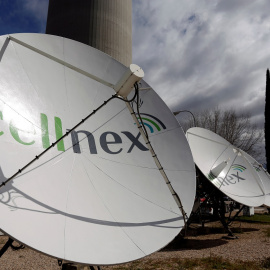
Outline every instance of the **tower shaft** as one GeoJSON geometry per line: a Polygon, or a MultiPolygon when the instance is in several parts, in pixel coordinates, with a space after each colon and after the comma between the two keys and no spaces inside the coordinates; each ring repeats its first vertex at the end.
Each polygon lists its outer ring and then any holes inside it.
{"type": "Polygon", "coordinates": [[[128,66],[132,63],[132,0],[50,0],[49,5],[47,21],[46,32],[48,34],[56,35],[75,40],[91,46],[106,53],[125,65],[128,66]]]}

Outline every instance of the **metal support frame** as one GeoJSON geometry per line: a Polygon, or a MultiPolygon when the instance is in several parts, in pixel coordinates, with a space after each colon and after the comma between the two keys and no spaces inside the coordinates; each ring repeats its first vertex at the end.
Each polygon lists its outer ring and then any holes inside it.
{"type": "Polygon", "coordinates": [[[230,237],[239,238],[235,236],[229,227],[229,225],[230,223],[226,221],[225,216],[226,211],[225,210],[225,203],[223,194],[218,190],[218,192],[215,192],[212,197],[214,204],[214,214],[215,212],[220,221],[223,226],[228,233],[228,236],[230,237]]]}
{"type": "Polygon", "coordinates": [[[188,217],[183,207],[181,200],[178,195],[175,191],[170,182],[167,175],[158,158],[152,146],[144,127],[143,122],[140,124],[132,107],[128,101],[126,103],[128,110],[129,108],[130,113],[140,132],[153,158],[158,169],[164,180],[174,199],[183,217],[185,228],[186,231],[186,225],[188,218],[188,217]]]}
{"type": "Polygon", "coordinates": [[[0,184],[0,188],[4,186],[10,181],[16,177],[20,174],[27,168],[36,161],[47,152],[52,149],[55,145],[62,140],[67,136],[74,130],[82,124],[92,116],[99,110],[112,100],[116,98],[118,98],[117,94],[114,94],[107,100],[102,104],[94,110],[77,124],[72,128],[67,131],[66,133],[53,143],[46,149],[38,155],[37,155],[23,167],[20,169],[10,177],[1,183],[0,184]]]}
{"type": "Polygon", "coordinates": [[[216,220],[219,220],[228,234],[228,237],[233,238],[239,238],[234,235],[229,226],[239,215],[245,206],[243,204],[233,217],[232,214],[233,209],[230,209],[229,217],[227,218],[225,217],[226,209],[224,198],[224,194],[210,183],[201,172],[197,168],[197,189],[196,193],[197,197],[206,196],[206,200],[200,204],[200,206],[195,211],[191,213],[188,223],[189,226],[191,224],[195,217],[199,217],[199,219],[203,228],[205,221],[201,212],[202,208],[209,204],[213,209],[213,218],[216,218],[216,220]]]}
{"type": "Polygon", "coordinates": [[[230,213],[228,220],[228,222],[227,222],[229,226],[237,217],[238,217],[240,213],[243,209],[245,206],[246,205],[242,205],[236,214],[231,218],[230,219],[231,215],[232,210],[230,213]]]}
{"type": "Polygon", "coordinates": [[[0,257],[2,257],[2,256],[7,250],[11,245],[12,244],[14,240],[10,238],[9,238],[5,245],[4,245],[0,251],[0,257]]]}
{"type": "Polygon", "coordinates": [[[192,115],[194,123],[194,127],[196,127],[196,120],[194,115],[191,111],[187,110],[179,110],[181,111],[173,112],[173,113],[175,116],[179,114],[179,113],[186,112],[190,113],[192,115]]]}
{"type": "MultiPolygon", "coordinates": [[[[58,264],[61,268],[63,270],[67,270],[82,269],[81,267],[83,266],[83,265],[72,263],[67,263],[69,262],[62,263],[62,261],[60,260],[58,260],[58,264]],[[61,262],[59,265],[59,261],[61,262]]],[[[101,267],[99,266],[95,266],[89,265],[88,268],[89,266],[90,270],[101,270],[101,267]]]]}
{"type": "MultiPolygon", "coordinates": [[[[61,269],[64,270],[71,270],[78,269],[82,269],[81,266],[70,263],[65,263],[63,264],[61,269]]],[[[92,270],[101,270],[100,266],[89,266],[89,269],[92,270]]]]}
{"type": "Polygon", "coordinates": [[[17,250],[25,248],[23,247],[25,246],[21,244],[18,246],[14,246],[13,244],[14,240],[10,238],[9,238],[5,245],[4,245],[0,251],[0,259],[2,256],[8,249],[10,246],[13,250],[17,250]]]}
{"type": "MultiPolygon", "coordinates": [[[[92,270],[96,270],[94,267],[95,266],[90,266],[90,269],[92,270]]],[[[101,270],[100,266],[97,266],[97,270],[100,270],[101,270]]]]}

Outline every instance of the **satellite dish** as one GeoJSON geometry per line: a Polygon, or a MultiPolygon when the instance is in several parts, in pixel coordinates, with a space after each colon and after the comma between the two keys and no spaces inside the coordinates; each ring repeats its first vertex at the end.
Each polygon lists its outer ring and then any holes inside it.
{"type": "Polygon", "coordinates": [[[106,265],[122,263],[138,259],[158,250],[172,241],[184,225],[184,217],[170,192],[175,191],[180,198],[186,214],[190,215],[195,195],[195,169],[190,149],[181,128],[169,109],[148,84],[141,80],[140,88],[148,89],[140,92],[140,99],[130,103],[116,98],[107,103],[116,92],[130,100],[134,95],[133,85],[125,89],[120,88],[124,83],[128,86],[133,76],[142,77],[143,73],[134,66],[127,68],[104,53],[83,44],[63,38],[38,34],[18,34],[0,37],[1,50],[0,55],[0,145],[2,153],[0,160],[0,177],[5,186],[0,189],[0,228],[5,234],[34,249],[57,258],[79,263],[95,265],[106,265]],[[156,156],[153,157],[137,126],[143,123],[156,156]],[[90,113],[92,117],[82,121],[80,126],[71,132],[70,130],[90,113]],[[19,170],[35,157],[39,158],[23,170],[19,170]],[[47,149],[56,141],[55,146],[39,157],[41,152],[47,149]],[[136,115],[137,111],[132,109],[139,107],[140,115],[136,115]],[[15,178],[7,180],[18,171],[15,178]],[[163,182],[166,176],[170,183],[163,182]],[[70,132],[63,140],[62,135],[70,132]],[[102,104],[102,109],[95,111],[102,104]],[[171,182],[173,189],[169,190],[171,182]]]}
{"type": "Polygon", "coordinates": [[[260,181],[259,183],[264,191],[265,195],[265,200],[264,204],[269,207],[270,207],[270,176],[263,166],[263,165],[259,163],[252,157],[243,151],[241,151],[245,159],[249,162],[256,172],[256,175],[259,177],[260,181]]]}
{"type": "Polygon", "coordinates": [[[206,129],[194,127],[196,128],[190,128],[186,133],[187,138],[190,146],[195,163],[208,180],[225,194],[234,200],[242,204],[249,206],[259,206],[265,204],[265,190],[260,177],[250,161],[251,161],[250,157],[241,150],[235,147],[223,138],[216,134],[206,129]]]}

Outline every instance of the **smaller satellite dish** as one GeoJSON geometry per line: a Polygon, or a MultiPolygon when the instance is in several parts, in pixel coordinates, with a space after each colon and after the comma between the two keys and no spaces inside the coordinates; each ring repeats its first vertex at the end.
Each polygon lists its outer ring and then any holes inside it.
{"type": "Polygon", "coordinates": [[[206,129],[194,127],[188,130],[186,134],[193,156],[195,163],[208,180],[227,196],[240,203],[249,206],[258,206],[269,203],[269,201],[265,199],[270,196],[265,196],[270,190],[270,183],[269,178],[263,170],[256,170],[257,162],[252,158],[241,150],[237,148],[218,135],[206,129]]]}
{"type": "Polygon", "coordinates": [[[265,169],[262,164],[258,163],[255,159],[243,151],[241,151],[244,157],[252,166],[256,172],[261,181],[261,185],[264,190],[265,196],[265,200],[264,204],[269,207],[270,207],[270,176],[268,172],[265,169]]]}

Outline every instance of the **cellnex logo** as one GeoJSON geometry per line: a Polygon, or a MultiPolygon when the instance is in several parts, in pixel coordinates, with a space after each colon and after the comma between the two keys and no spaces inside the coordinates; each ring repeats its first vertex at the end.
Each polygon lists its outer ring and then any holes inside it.
{"type": "MultiPolygon", "coordinates": [[[[139,131],[137,135],[135,135],[128,131],[121,131],[119,134],[112,131],[108,131],[101,134],[99,138],[99,143],[103,151],[109,154],[118,154],[122,152],[131,153],[135,149],[142,151],[148,151],[149,149],[142,144],[139,140],[141,135],[139,131]],[[126,143],[122,144],[122,138],[128,139],[130,141],[130,145],[126,143]],[[124,146],[128,146],[125,150],[124,146]]],[[[81,154],[81,147],[79,138],[79,134],[85,135],[88,143],[89,152],[92,154],[98,154],[97,140],[92,133],[86,130],[73,130],[70,134],[72,144],[73,152],[77,154],[81,154]]],[[[49,129],[48,118],[46,114],[42,113],[40,115],[41,131],[41,140],[42,146],[45,150],[55,141],[51,142],[49,136],[49,129]]],[[[31,136],[27,137],[27,139],[23,139],[20,135],[20,132],[28,133],[26,131],[18,128],[11,120],[9,124],[9,129],[10,133],[15,140],[19,143],[25,145],[31,145],[35,144],[35,140],[29,139],[31,136]],[[26,141],[28,139],[31,141],[26,141]]],[[[62,121],[59,117],[54,117],[54,121],[55,135],[57,141],[63,136],[63,132],[62,121]]],[[[57,151],[65,151],[65,144],[64,140],[60,140],[57,144],[57,151]]],[[[143,114],[154,119],[164,128],[166,128],[164,124],[157,118],[151,115],[143,114]]],[[[149,121],[160,131],[160,127],[152,120],[145,117],[144,121],[149,121]]],[[[0,110],[0,120],[3,120],[3,116],[0,110]]],[[[0,136],[4,136],[4,131],[0,131],[0,136]]],[[[33,130],[32,134],[36,134],[33,130]]]]}
{"type": "Polygon", "coordinates": [[[212,181],[217,177],[210,171],[210,173],[208,175],[209,180],[212,181]]]}
{"type": "Polygon", "coordinates": [[[253,164],[253,168],[258,172],[262,171],[261,170],[259,165],[255,164],[253,164]]]}
{"type": "Polygon", "coordinates": [[[227,186],[232,184],[236,184],[240,182],[241,181],[246,180],[246,179],[239,175],[239,171],[241,173],[245,171],[246,169],[247,168],[242,165],[236,164],[234,164],[231,166],[231,170],[234,171],[236,171],[236,175],[235,173],[228,174],[225,178],[219,177],[216,178],[215,176],[210,172],[208,176],[209,178],[209,180],[213,181],[215,177],[222,187],[223,186],[227,186]]]}
{"type": "Polygon", "coordinates": [[[161,129],[166,129],[166,127],[162,121],[156,117],[152,115],[144,113],[140,113],[141,117],[142,115],[141,120],[138,116],[138,114],[136,114],[137,116],[137,118],[140,124],[143,124],[140,121],[143,120],[143,123],[150,131],[150,133],[154,133],[154,131],[161,131],[161,129]]]}
{"type": "Polygon", "coordinates": [[[244,165],[235,164],[233,165],[232,165],[231,169],[232,167],[232,169],[237,171],[242,172],[246,170],[246,167],[242,166],[244,165]]]}

